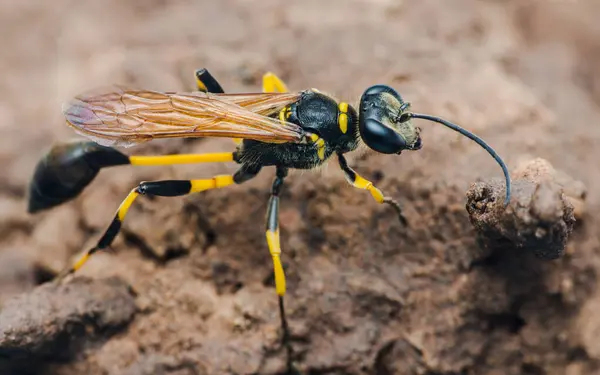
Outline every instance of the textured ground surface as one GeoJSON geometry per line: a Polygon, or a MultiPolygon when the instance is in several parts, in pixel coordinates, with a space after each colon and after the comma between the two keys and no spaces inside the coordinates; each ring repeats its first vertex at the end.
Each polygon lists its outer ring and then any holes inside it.
{"type": "MultiPolygon", "coordinates": [[[[228,91],[257,91],[263,71],[274,70],[294,89],[315,87],[354,102],[368,84],[393,84],[417,111],[447,117],[478,133],[496,148],[519,178],[518,202],[502,217],[485,210],[497,186],[487,180],[500,176],[500,168],[478,146],[435,124],[423,124],[424,148],[400,157],[359,154],[349,159],[354,167],[403,204],[410,228],[400,227],[391,211],[375,204],[367,193],[349,188],[334,163],[316,173],[293,173],[286,181],[281,210],[282,243],[289,280],[288,306],[298,368],[309,374],[561,374],[578,375],[600,373],[600,292],[597,287],[600,264],[600,169],[600,77],[600,29],[597,22],[600,3],[590,0],[323,1],[294,1],[282,8],[276,0],[71,1],[31,2],[0,0],[0,69],[0,259],[0,372],[45,374],[280,374],[284,369],[284,351],[279,348],[277,302],[270,284],[271,265],[264,237],[264,214],[273,172],[266,170],[248,184],[181,199],[140,200],[131,212],[112,254],[98,254],[79,274],[86,277],[65,290],[49,286],[34,289],[95,240],[109,222],[122,197],[141,180],[202,177],[235,171],[234,165],[122,168],[103,173],[76,202],[33,217],[26,215],[25,189],[38,158],[54,143],[74,136],[61,122],[61,103],[85,89],[110,83],[125,83],[158,90],[193,89],[193,69],[207,66],[228,91]],[[562,242],[572,228],[563,256],[552,261],[535,258],[530,244],[562,242]],[[539,157],[546,160],[556,172],[541,171],[527,162],[539,157]],[[473,224],[495,240],[487,242],[478,235],[473,224]],[[523,225],[540,229],[518,236],[523,225]],[[28,331],[31,337],[10,336],[28,331]]],[[[208,152],[232,149],[229,140],[174,141],[154,143],[134,150],[139,153],[208,152]]]]}

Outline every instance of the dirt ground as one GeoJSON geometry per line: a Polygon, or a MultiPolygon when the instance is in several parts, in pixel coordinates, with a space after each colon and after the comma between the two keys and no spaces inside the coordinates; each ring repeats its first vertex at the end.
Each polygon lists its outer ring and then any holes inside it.
{"type": "MultiPolygon", "coordinates": [[[[281,75],[292,89],[316,88],[355,103],[365,88],[378,82],[394,86],[416,111],[444,117],[475,132],[490,143],[514,171],[516,202],[502,220],[489,199],[502,172],[479,146],[436,124],[422,123],[424,149],[395,156],[359,153],[350,158],[350,165],[403,205],[409,226],[401,227],[390,208],[378,206],[366,192],[350,188],[334,162],[314,173],[295,172],[286,180],[281,205],[281,238],[289,285],[286,299],[297,366],[303,374],[464,374],[583,375],[600,373],[600,291],[597,287],[600,264],[600,167],[600,51],[599,2],[592,0],[419,0],[309,0],[282,2],[274,0],[30,1],[0,0],[1,70],[0,109],[0,374],[114,375],[161,374],[284,374],[285,352],[280,345],[278,309],[264,233],[264,217],[273,170],[266,170],[249,183],[184,198],[140,199],[132,209],[111,253],[97,254],[63,290],[44,283],[99,238],[126,193],[140,181],[179,178],[202,178],[235,171],[236,165],[211,164],[170,167],[121,167],[102,172],[84,194],[69,204],[34,216],[26,214],[27,187],[37,161],[56,142],[76,138],[61,116],[61,103],[84,90],[114,82],[159,90],[193,90],[193,70],[206,66],[229,92],[258,91],[262,74],[269,70],[281,75]],[[553,224],[527,234],[517,229],[546,218],[553,224]],[[561,257],[553,260],[539,258],[548,252],[561,257]],[[541,165],[556,172],[538,174],[541,165]]],[[[128,153],[149,154],[227,151],[234,146],[227,138],[190,141],[170,140],[128,149],[128,153]]]]}

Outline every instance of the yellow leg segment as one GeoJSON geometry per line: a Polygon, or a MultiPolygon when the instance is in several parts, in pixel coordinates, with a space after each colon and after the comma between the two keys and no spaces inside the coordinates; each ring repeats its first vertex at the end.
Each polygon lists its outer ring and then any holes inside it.
{"type": "Polygon", "coordinates": [[[345,158],[342,154],[338,154],[338,158],[339,164],[344,173],[347,180],[352,186],[369,191],[372,197],[380,204],[384,203],[390,205],[396,210],[399,219],[402,224],[406,226],[408,223],[402,212],[400,205],[396,201],[389,197],[384,196],[383,192],[373,185],[373,183],[362,177],[351,168],[349,166],[345,158]]]}
{"type": "Polygon", "coordinates": [[[156,166],[180,164],[200,163],[217,162],[230,162],[234,161],[234,156],[232,152],[228,152],[224,153],[193,154],[162,155],[160,156],[130,156],[129,159],[131,165],[140,166],[156,166]]]}
{"type": "Polygon", "coordinates": [[[79,270],[89,259],[95,252],[103,248],[109,247],[112,241],[118,232],[124,219],[132,204],[139,195],[137,188],[132,190],[122,202],[119,207],[113,221],[96,246],[88,251],[79,258],[71,267],[64,270],[58,275],[57,279],[60,280],[66,276],[79,270]],[[105,243],[108,239],[109,243],[105,243]]]}
{"type": "Polygon", "coordinates": [[[275,284],[276,291],[279,296],[283,296],[286,291],[286,283],[285,276],[281,260],[281,250],[279,230],[279,194],[285,178],[287,174],[287,169],[281,168],[277,168],[277,175],[273,183],[271,194],[268,204],[266,220],[267,218],[266,229],[266,238],[270,254],[273,261],[275,284]]]}
{"type": "Polygon", "coordinates": [[[283,268],[280,257],[281,253],[279,231],[278,229],[274,231],[267,230],[266,235],[269,251],[272,257],[274,269],[274,273],[276,292],[279,296],[285,295],[286,289],[286,283],[285,276],[283,268]]]}
{"type": "MultiPolygon", "coordinates": [[[[263,92],[267,93],[278,92],[283,93],[288,92],[288,88],[284,82],[274,74],[269,72],[264,74],[262,84],[263,88],[263,92]]],[[[234,138],[233,141],[238,145],[244,140],[240,138],[234,138]]],[[[282,111],[280,114],[280,119],[283,123],[285,120],[285,113],[282,111]]]]}
{"type": "Polygon", "coordinates": [[[267,73],[263,75],[263,92],[268,93],[274,92],[285,93],[289,91],[285,83],[281,79],[271,72],[267,72],[267,73]]]}
{"type": "Polygon", "coordinates": [[[131,191],[121,204],[117,212],[117,218],[122,222],[125,218],[125,217],[131,206],[135,200],[139,195],[139,193],[136,188],[131,191]]]}
{"type": "Polygon", "coordinates": [[[287,352],[287,361],[288,373],[293,374],[299,373],[295,368],[293,364],[293,350],[291,344],[291,337],[284,306],[284,296],[286,292],[286,282],[285,275],[281,260],[281,249],[279,233],[279,195],[285,178],[288,172],[287,168],[277,167],[276,172],[276,177],[273,182],[270,199],[269,199],[266,218],[266,238],[269,250],[273,261],[275,286],[277,294],[279,298],[279,310],[281,322],[282,336],[282,343],[287,352]]]}
{"type": "Polygon", "coordinates": [[[143,182],[130,192],[120,205],[111,223],[95,246],[83,255],[70,267],[61,272],[58,277],[59,281],[67,275],[75,272],[83,266],[95,252],[104,249],[109,248],[112,243],[120,231],[123,222],[132,205],[138,196],[143,195],[161,196],[165,197],[182,196],[211,189],[222,188],[235,183],[232,175],[219,175],[209,179],[185,180],[172,180],[148,182],[143,182]]]}
{"type": "Polygon", "coordinates": [[[351,182],[353,186],[360,189],[364,189],[369,191],[374,199],[379,203],[383,203],[385,199],[383,193],[379,189],[374,186],[372,182],[365,179],[356,173],[355,177],[355,181],[351,182]]]}
{"type": "Polygon", "coordinates": [[[220,188],[228,186],[235,183],[232,175],[220,175],[214,177],[211,179],[195,180],[191,180],[191,188],[189,193],[194,193],[212,189],[220,188]]]}

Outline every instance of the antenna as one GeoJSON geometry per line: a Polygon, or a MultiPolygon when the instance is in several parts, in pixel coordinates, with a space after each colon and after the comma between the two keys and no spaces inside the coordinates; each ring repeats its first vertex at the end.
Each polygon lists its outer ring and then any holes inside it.
{"type": "Polygon", "coordinates": [[[487,151],[496,161],[502,167],[506,182],[506,188],[505,207],[509,204],[511,197],[511,182],[509,172],[505,163],[495,151],[480,138],[474,134],[464,129],[457,125],[438,117],[422,114],[408,112],[403,114],[409,118],[416,118],[428,120],[442,124],[449,128],[450,128],[457,132],[474,141],[487,151]]]}

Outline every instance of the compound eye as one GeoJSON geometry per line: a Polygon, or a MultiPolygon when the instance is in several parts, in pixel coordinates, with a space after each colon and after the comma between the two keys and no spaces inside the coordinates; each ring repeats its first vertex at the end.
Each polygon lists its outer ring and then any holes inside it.
{"type": "Polygon", "coordinates": [[[407,144],[401,135],[396,132],[379,121],[372,118],[368,118],[360,122],[359,128],[363,141],[372,149],[378,152],[386,154],[395,154],[407,148],[407,144]]]}

